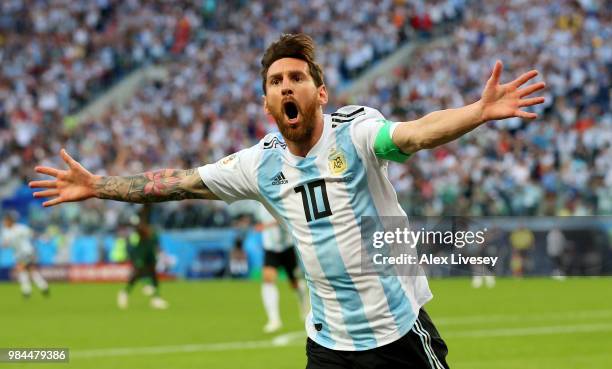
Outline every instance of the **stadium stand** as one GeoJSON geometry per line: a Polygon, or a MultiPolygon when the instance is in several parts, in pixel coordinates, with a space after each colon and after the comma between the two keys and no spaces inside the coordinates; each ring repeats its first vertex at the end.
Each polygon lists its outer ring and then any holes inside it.
{"type": "MultiPolygon", "coordinates": [[[[390,165],[390,175],[408,215],[612,215],[612,116],[610,112],[610,81],[612,59],[610,10],[595,1],[561,2],[529,1],[530,12],[520,11],[526,1],[385,1],[366,3],[353,0],[293,2],[191,1],[180,7],[157,1],[52,1],[15,0],[3,2],[0,23],[0,195],[3,207],[18,208],[40,232],[53,223],[65,231],[76,224],[83,233],[115,229],[126,209],[125,204],[90,201],[80,205],[68,204],[43,212],[24,184],[34,176],[32,168],[37,164],[59,165],[57,153],[63,146],[94,173],[123,174],[164,167],[188,168],[211,162],[255,142],[274,127],[261,110],[259,60],[264,47],[281,32],[307,32],[315,37],[330,90],[350,91],[351,83],[377,62],[411,41],[446,38],[445,42],[417,47],[410,60],[385,78],[378,78],[366,93],[349,95],[348,99],[332,99],[328,111],[350,102],[375,107],[392,120],[410,120],[433,110],[457,106],[476,100],[495,59],[504,60],[506,77],[536,67],[548,83],[547,100],[536,122],[513,120],[492,123],[457,142],[432,151],[418,153],[406,166],[390,165]],[[111,108],[98,118],[77,122],[73,115],[130,72],[151,64],[163,65],[170,77],[166,82],[147,81],[121,109],[111,108]]],[[[222,203],[181,202],[165,204],[155,220],[166,228],[228,226],[231,218],[222,203]]]]}
{"type": "MultiPolygon", "coordinates": [[[[430,4],[411,2],[403,4],[387,1],[375,5],[367,4],[354,13],[354,1],[338,1],[330,9],[321,1],[302,3],[273,1],[264,3],[235,4],[219,3],[211,9],[198,8],[193,4],[178,9],[152,1],[100,2],[89,10],[82,2],[60,2],[52,6],[29,7],[30,3],[16,1],[11,13],[22,15],[4,27],[16,34],[41,17],[55,19],[59,35],[84,28],[96,36],[117,32],[116,39],[127,40],[127,47],[109,43],[124,61],[139,55],[137,65],[164,59],[171,78],[167,83],[148,83],[120,110],[109,109],[102,117],[76,125],[70,115],[70,105],[62,104],[61,88],[48,89],[54,107],[48,115],[41,106],[38,80],[25,69],[20,75],[32,82],[20,95],[20,77],[11,78],[6,72],[2,116],[2,156],[8,158],[0,169],[9,183],[2,185],[6,193],[16,189],[30,176],[35,163],[47,162],[60,146],[65,146],[95,172],[104,172],[105,168],[114,174],[154,167],[191,167],[212,161],[252,143],[273,127],[266,119],[260,107],[259,55],[265,44],[281,32],[302,30],[313,34],[322,47],[319,53],[331,89],[343,83],[377,59],[390,53],[418,32],[430,34],[438,23],[450,22],[462,17],[463,1],[449,1],[430,4]],[[291,24],[291,13],[300,13],[309,20],[301,24],[291,24]],[[420,25],[419,17],[428,18],[428,11],[436,14],[426,27],[420,25]],[[211,12],[230,15],[225,17],[210,16],[211,12]],[[360,35],[368,34],[365,41],[360,35]]],[[[87,215],[78,219],[99,218],[106,212],[107,228],[114,229],[117,211],[98,204],[79,211],[87,215]]],[[[90,49],[76,64],[99,63],[108,45],[104,43],[85,42],[90,49]]],[[[211,217],[196,213],[183,227],[228,224],[224,216],[211,217]]],[[[173,226],[172,216],[189,210],[190,204],[168,205],[164,217],[166,226],[173,226]]],[[[67,226],[77,212],[68,206],[51,219],[67,226]]],[[[40,62],[44,67],[67,58],[60,54],[40,62]]],[[[63,84],[60,74],[48,75],[54,86],[63,84]]],[[[6,56],[7,60],[24,58],[23,49],[15,49],[16,56],[6,56]]],[[[112,69],[110,79],[120,78],[126,72],[120,67],[117,76],[112,69]]],[[[76,47],[73,40],[67,39],[66,50],[76,47]]],[[[37,44],[36,32],[31,33],[31,42],[37,44]]],[[[71,70],[68,74],[82,77],[80,72],[71,70]]],[[[50,219],[42,217],[39,224],[45,224],[50,219]]],[[[200,208],[194,212],[207,212],[200,208]]]]}

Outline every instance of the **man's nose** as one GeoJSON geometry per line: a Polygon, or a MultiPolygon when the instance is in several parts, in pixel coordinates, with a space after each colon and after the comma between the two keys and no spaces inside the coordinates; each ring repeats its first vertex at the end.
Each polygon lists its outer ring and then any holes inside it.
{"type": "Polygon", "coordinates": [[[293,92],[292,88],[291,88],[289,83],[285,82],[283,82],[283,84],[281,92],[283,96],[290,95],[294,94],[293,93],[293,92]]]}

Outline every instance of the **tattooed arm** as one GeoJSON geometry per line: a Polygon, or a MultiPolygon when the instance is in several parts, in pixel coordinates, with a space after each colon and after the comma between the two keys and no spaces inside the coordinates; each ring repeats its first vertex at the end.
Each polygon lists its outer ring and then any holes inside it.
{"type": "Polygon", "coordinates": [[[102,177],[98,176],[93,184],[95,191],[95,196],[99,198],[122,201],[142,203],[157,202],[190,199],[218,199],[208,188],[201,179],[196,169],[181,170],[173,169],[163,169],[159,170],[147,172],[131,176],[116,176],[102,177]]]}
{"type": "Polygon", "coordinates": [[[33,181],[29,184],[31,188],[44,188],[45,190],[34,193],[34,197],[41,198],[54,197],[42,204],[46,207],[65,202],[82,201],[93,197],[128,202],[146,203],[190,199],[219,199],[208,188],[201,179],[196,169],[183,170],[165,169],[129,176],[101,176],[93,175],[67,154],[65,150],[61,150],[61,156],[68,166],[68,170],[61,170],[49,167],[35,167],[36,172],[56,177],[54,180],[33,181]]]}

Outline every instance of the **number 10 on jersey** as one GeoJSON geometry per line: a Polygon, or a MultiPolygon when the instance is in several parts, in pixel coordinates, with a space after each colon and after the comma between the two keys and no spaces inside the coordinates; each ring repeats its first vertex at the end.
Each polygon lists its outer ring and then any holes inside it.
{"type": "Polygon", "coordinates": [[[317,179],[319,180],[312,181],[300,186],[294,188],[295,193],[301,194],[305,215],[307,222],[327,217],[332,214],[327,194],[325,179],[317,179]]]}

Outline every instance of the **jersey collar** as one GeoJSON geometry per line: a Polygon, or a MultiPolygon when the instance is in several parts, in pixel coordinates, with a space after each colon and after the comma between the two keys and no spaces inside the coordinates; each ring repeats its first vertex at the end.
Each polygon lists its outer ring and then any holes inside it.
{"type": "Polygon", "coordinates": [[[291,153],[289,149],[286,150],[288,159],[291,163],[295,164],[307,158],[313,157],[317,157],[320,152],[324,150],[325,142],[327,138],[331,133],[331,116],[327,114],[323,114],[323,130],[321,135],[318,140],[315,144],[310,150],[305,157],[298,156],[291,153]]]}

